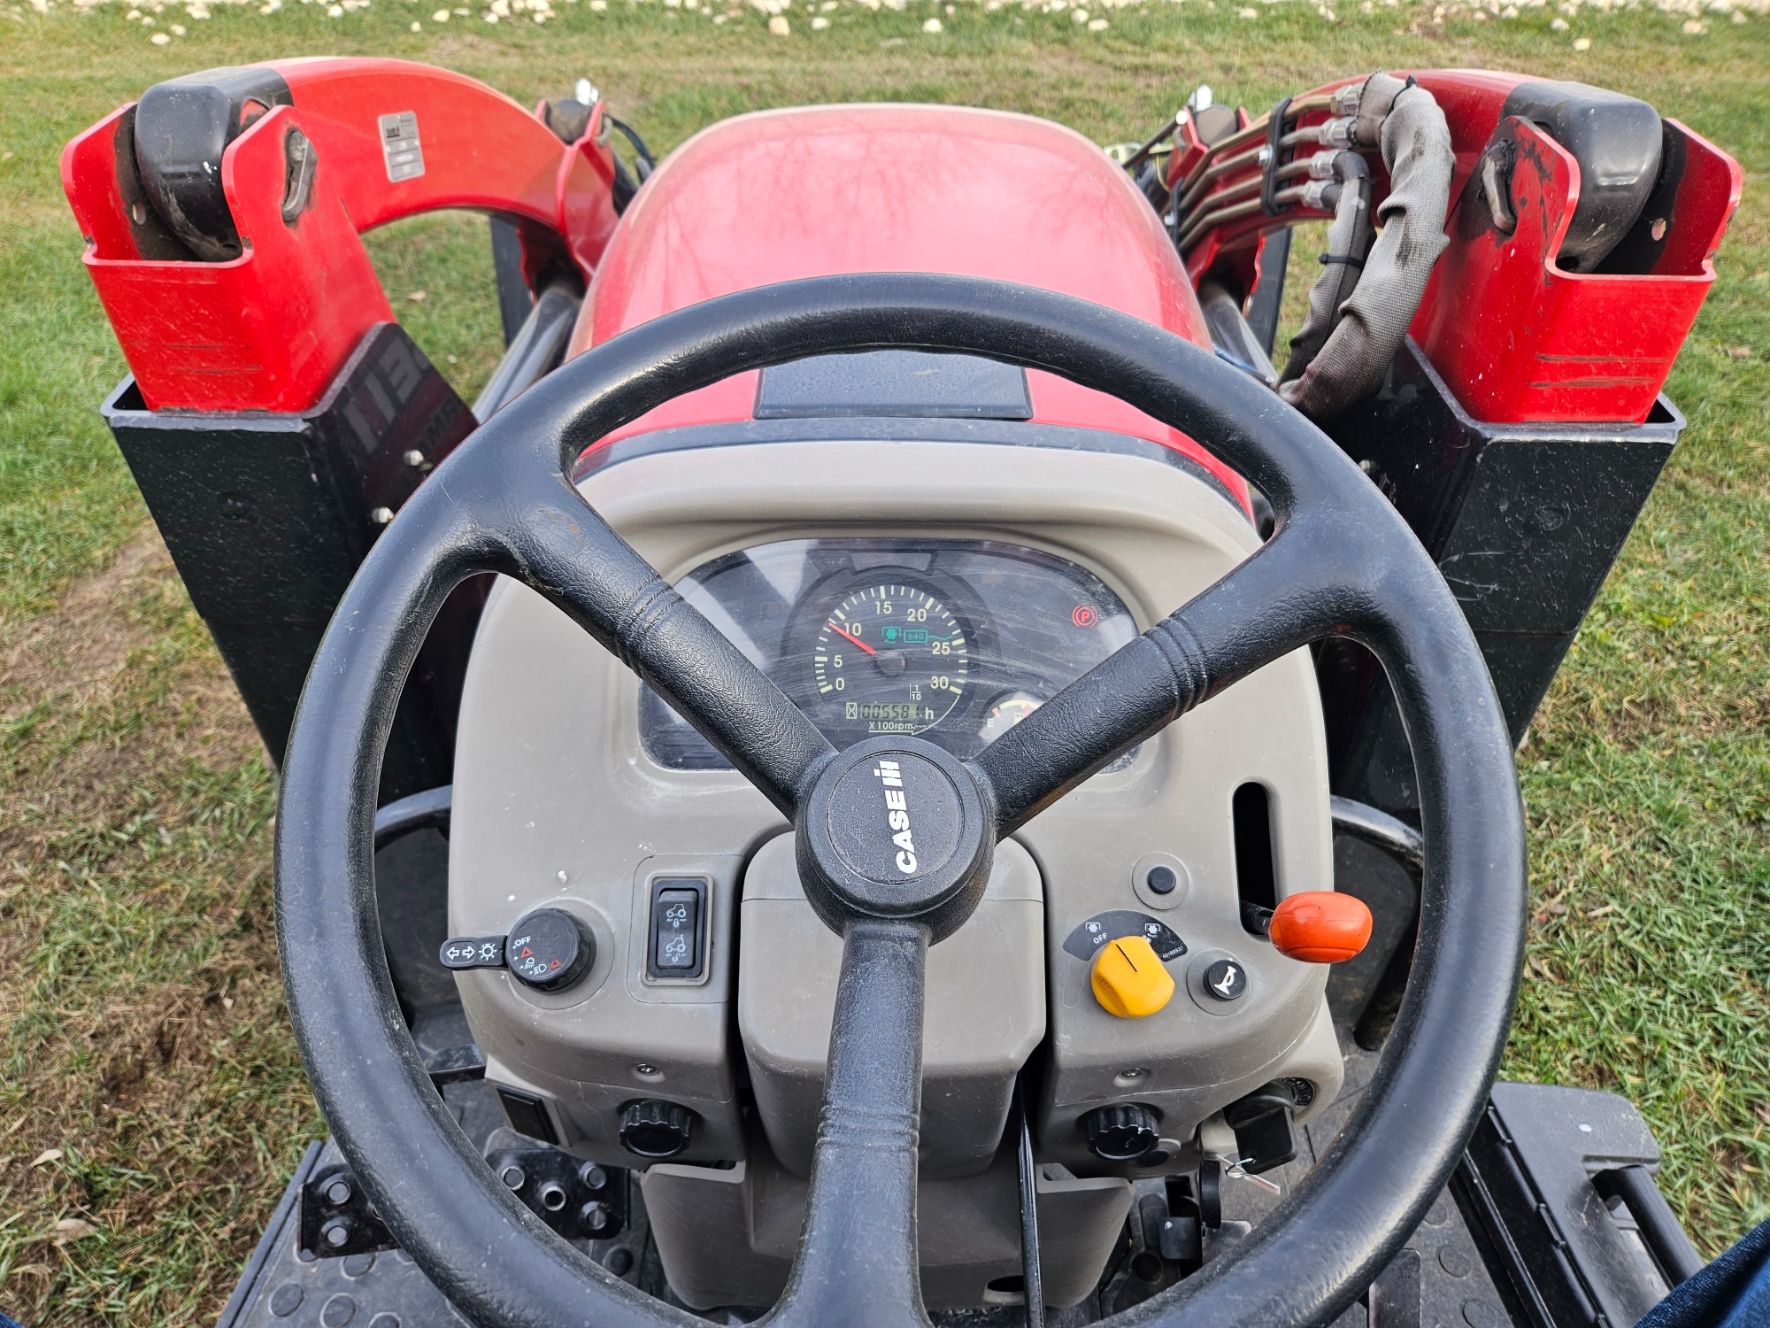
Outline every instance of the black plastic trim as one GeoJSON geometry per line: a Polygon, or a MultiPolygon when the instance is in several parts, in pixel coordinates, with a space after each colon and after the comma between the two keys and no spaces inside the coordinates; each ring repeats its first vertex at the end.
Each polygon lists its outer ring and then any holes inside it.
{"type": "Polygon", "coordinates": [[[761,371],[754,414],[756,419],[877,417],[1030,419],[1032,409],[1025,369],[980,357],[897,350],[810,357],[761,371]]]}
{"type": "Polygon", "coordinates": [[[1579,168],[1578,199],[1555,261],[1573,271],[1589,271],[1598,266],[1634,227],[1659,179],[1665,135],[1659,114],[1646,101],[1576,82],[1527,80],[1519,83],[1504,99],[1499,122],[1515,116],[1539,126],[1574,158],[1579,168]]]}
{"type": "Polygon", "coordinates": [[[1565,1328],[1569,1325],[1616,1328],[1636,1322],[1674,1287],[1701,1266],[1701,1260],[1652,1183],[1651,1174],[1661,1161],[1658,1147],[1634,1105],[1616,1095],[1564,1086],[1498,1083],[1451,1187],[1499,1287],[1509,1296],[1514,1319],[1533,1328],[1565,1328]]]}

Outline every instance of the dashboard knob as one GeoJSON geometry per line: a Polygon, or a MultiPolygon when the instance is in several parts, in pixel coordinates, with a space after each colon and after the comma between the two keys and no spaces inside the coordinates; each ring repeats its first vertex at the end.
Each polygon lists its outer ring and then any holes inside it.
{"type": "Polygon", "coordinates": [[[624,1149],[641,1157],[659,1159],[675,1156],[687,1149],[692,1139],[694,1119],[693,1113],[680,1105],[663,1101],[652,1100],[629,1103],[621,1112],[619,1138],[624,1149]]]}
{"type": "Polygon", "coordinates": [[[540,990],[555,991],[571,985],[588,974],[594,962],[596,949],[594,939],[587,926],[572,914],[557,908],[544,908],[525,915],[510,932],[505,945],[504,961],[513,977],[527,986],[540,990]]]}
{"type": "Polygon", "coordinates": [[[1269,920],[1268,933],[1274,947],[1291,958],[1310,963],[1339,963],[1354,957],[1361,952],[1370,939],[1374,919],[1368,907],[1356,896],[1331,890],[1299,892],[1281,900],[1269,920]]]}
{"type": "Polygon", "coordinates": [[[1175,991],[1175,982],[1145,935],[1133,934],[1102,943],[1096,951],[1091,972],[1091,987],[1096,1000],[1108,1013],[1120,1018],[1141,1018],[1155,1013],[1165,1007],[1175,991]]]}
{"type": "Polygon", "coordinates": [[[1132,1162],[1142,1157],[1159,1143],[1158,1119],[1152,1108],[1139,1104],[1117,1104],[1094,1109],[1083,1120],[1089,1150],[1097,1157],[1108,1162],[1132,1162]]]}

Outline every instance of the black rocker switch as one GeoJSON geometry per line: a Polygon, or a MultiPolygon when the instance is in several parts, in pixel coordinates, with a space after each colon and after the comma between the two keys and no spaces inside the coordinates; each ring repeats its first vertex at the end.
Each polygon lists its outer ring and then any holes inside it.
{"type": "Polygon", "coordinates": [[[647,949],[647,977],[654,980],[697,979],[703,974],[705,962],[705,917],[708,883],[699,878],[661,878],[652,882],[647,949]]]}

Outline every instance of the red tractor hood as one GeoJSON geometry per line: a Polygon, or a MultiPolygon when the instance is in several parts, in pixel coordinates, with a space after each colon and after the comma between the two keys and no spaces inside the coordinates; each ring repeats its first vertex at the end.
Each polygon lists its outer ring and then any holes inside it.
{"type": "MultiPolygon", "coordinates": [[[[962,274],[1041,286],[1123,311],[1208,346],[1203,319],[1186,272],[1152,207],[1098,147],[1060,125],[1016,114],[938,106],[825,106],[761,113],[721,122],[692,138],[661,165],[622,218],[595,275],[571,348],[573,354],[661,314],[743,288],[820,275],[888,271],[962,274]]],[[[1197,452],[1174,431],[1109,398],[1036,371],[1028,376],[1034,421],[1131,434],[1197,452]]],[[[745,374],[675,401],[616,434],[751,419],[757,392],[756,374],[745,374]]]]}

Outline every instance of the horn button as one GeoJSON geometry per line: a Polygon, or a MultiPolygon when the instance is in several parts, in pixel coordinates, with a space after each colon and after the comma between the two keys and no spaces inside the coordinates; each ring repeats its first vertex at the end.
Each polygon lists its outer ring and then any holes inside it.
{"type": "Polygon", "coordinates": [[[841,752],[822,772],[802,809],[798,828],[798,860],[808,897],[822,918],[838,932],[855,917],[913,918],[928,923],[936,941],[953,932],[973,910],[986,884],[993,853],[993,823],[976,782],[965,765],[932,743],[909,737],[873,739],[841,752]]]}

